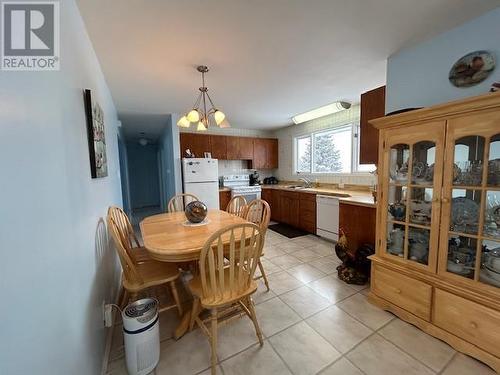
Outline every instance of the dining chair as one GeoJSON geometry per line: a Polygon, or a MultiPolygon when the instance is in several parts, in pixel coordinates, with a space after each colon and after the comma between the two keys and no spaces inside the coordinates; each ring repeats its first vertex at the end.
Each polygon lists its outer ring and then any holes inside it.
{"type": "Polygon", "coordinates": [[[119,228],[112,216],[108,216],[108,229],[111,233],[119,258],[123,270],[122,285],[124,289],[124,295],[120,305],[121,309],[131,300],[136,300],[138,297],[138,293],[148,288],[168,284],[171,293],[175,303],[161,308],[160,311],[164,311],[176,307],[180,316],[182,316],[182,308],[175,282],[179,278],[180,274],[179,270],[176,264],[151,260],[141,263],[137,263],[130,257],[124,242],[123,238],[120,233],[119,228]]]}
{"type": "Polygon", "coordinates": [[[108,208],[108,217],[112,217],[119,233],[128,252],[132,259],[137,263],[151,260],[147,251],[140,243],[135,233],[128,217],[124,211],[120,207],[112,206],[108,208]]]}
{"type": "Polygon", "coordinates": [[[243,223],[241,224],[234,224],[221,229],[210,236],[205,243],[200,255],[199,266],[199,274],[189,281],[188,285],[194,297],[193,308],[190,321],[190,331],[196,323],[209,338],[211,347],[211,371],[212,375],[216,374],[217,352],[217,333],[218,319],[223,316],[227,316],[227,309],[233,309],[242,310],[252,321],[260,344],[263,344],[262,334],[257,319],[253,302],[251,296],[257,289],[257,285],[253,279],[262,248],[262,236],[260,228],[256,225],[251,223],[243,223]],[[210,318],[204,322],[199,316],[202,309],[210,309],[210,318]],[[210,321],[210,329],[206,326],[206,321],[210,321]]]}
{"type": "Polygon", "coordinates": [[[226,212],[237,216],[242,217],[244,216],[247,203],[246,199],[242,196],[234,196],[229,202],[226,208],[226,212]]]}
{"type": "MultiPolygon", "coordinates": [[[[244,218],[248,221],[258,225],[261,230],[263,241],[262,239],[263,245],[265,241],[265,237],[269,223],[270,219],[270,206],[265,200],[257,199],[250,202],[247,206],[245,212],[244,218]]],[[[268,292],[270,290],[269,285],[268,279],[263,266],[260,257],[258,263],[259,270],[261,275],[254,278],[257,280],[262,278],[265,284],[268,292]]],[[[261,257],[265,254],[261,253],[261,257]]]]}
{"type": "Polygon", "coordinates": [[[179,194],[172,197],[168,203],[167,210],[169,212],[180,212],[185,210],[185,206],[189,203],[193,201],[197,201],[199,200],[195,195],[188,193],[182,193],[184,194],[179,194]]]}

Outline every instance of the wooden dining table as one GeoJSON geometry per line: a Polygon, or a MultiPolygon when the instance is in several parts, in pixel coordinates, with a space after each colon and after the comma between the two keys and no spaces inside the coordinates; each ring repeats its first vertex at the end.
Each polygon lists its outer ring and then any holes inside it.
{"type": "MultiPolygon", "coordinates": [[[[206,223],[199,225],[194,225],[188,223],[184,212],[165,213],[152,216],[145,218],[140,224],[140,228],[143,240],[144,246],[152,258],[159,261],[179,263],[199,260],[201,251],[205,243],[210,236],[218,230],[233,224],[249,223],[247,221],[239,217],[217,209],[210,209],[207,214],[206,223]]],[[[191,312],[189,309],[184,315],[174,334],[175,339],[181,337],[188,329],[191,312]]],[[[229,242],[229,236],[226,241],[229,242]]]]}

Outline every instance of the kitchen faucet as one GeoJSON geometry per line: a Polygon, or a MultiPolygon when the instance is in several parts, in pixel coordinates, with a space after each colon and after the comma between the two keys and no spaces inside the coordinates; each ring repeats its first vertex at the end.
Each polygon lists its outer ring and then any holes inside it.
{"type": "Polygon", "coordinates": [[[312,181],[304,177],[300,177],[302,178],[299,178],[299,180],[304,182],[305,184],[305,188],[311,188],[312,186],[312,181]]]}

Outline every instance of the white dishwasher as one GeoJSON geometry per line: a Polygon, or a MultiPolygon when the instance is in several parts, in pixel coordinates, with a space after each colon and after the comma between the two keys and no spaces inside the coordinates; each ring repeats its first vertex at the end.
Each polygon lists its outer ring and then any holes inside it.
{"type": "Polygon", "coordinates": [[[317,235],[334,241],[338,241],[339,225],[339,199],[335,197],[324,195],[317,195],[317,228],[316,233],[317,235]]]}

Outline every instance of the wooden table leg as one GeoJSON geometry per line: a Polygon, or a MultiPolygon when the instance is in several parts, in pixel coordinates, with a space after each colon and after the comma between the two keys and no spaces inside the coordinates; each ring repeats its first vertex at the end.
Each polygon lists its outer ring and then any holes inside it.
{"type": "Polygon", "coordinates": [[[191,314],[192,309],[191,308],[186,311],[182,317],[182,318],[174,333],[174,337],[176,340],[180,338],[188,331],[190,322],[191,314]]]}

